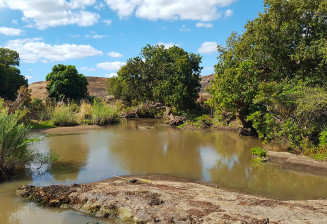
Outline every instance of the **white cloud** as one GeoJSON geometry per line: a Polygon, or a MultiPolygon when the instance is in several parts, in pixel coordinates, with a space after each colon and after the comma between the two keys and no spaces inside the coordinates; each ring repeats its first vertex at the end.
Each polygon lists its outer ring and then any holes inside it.
{"type": "Polygon", "coordinates": [[[81,70],[84,71],[96,71],[96,69],[95,68],[81,67],[81,70]]]}
{"type": "Polygon", "coordinates": [[[116,61],[114,62],[107,62],[99,63],[95,66],[97,66],[97,68],[108,70],[114,71],[118,71],[121,67],[125,65],[127,63],[116,61]]]}
{"type": "Polygon", "coordinates": [[[114,11],[117,11],[119,17],[121,18],[128,17],[132,15],[137,5],[139,5],[144,0],[105,0],[105,1],[110,8],[114,11]]]}
{"type": "Polygon", "coordinates": [[[182,25],[182,27],[178,30],[182,32],[187,32],[191,31],[191,29],[186,27],[186,25],[182,25]]]}
{"type": "Polygon", "coordinates": [[[211,23],[206,23],[200,22],[196,24],[196,27],[211,28],[213,27],[213,24],[211,23]]]}
{"type": "Polygon", "coordinates": [[[108,26],[110,26],[112,24],[112,20],[108,19],[102,21],[108,26]]]}
{"type": "Polygon", "coordinates": [[[178,44],[171,43],[167,43],[159,42],[155,45],[164,45],[166,50],[167,49],[168,49],[174,46],[178,46],[178,44]]]}
{"type": "Polygon", "coordinates": [[[36,38],[32,39],[23,39],[11,40],[7,42],[5,47],[18,51],[20,55],[20,57],[23,61],[28,63],[32,63],[36,62],[40,60],[59,61],[65,61],[71,59],[76,59],[103,54],[104,53],[94,48],[89,45],[63,44],[59,45],[52,45],[42,42],[42,38],[36,38]]]}
{"type": "Polygon", "coordinates": [[[218,44],[215,42],[204,42],[199,49],[198,52],[204,54],[208,54],[212,53],[217,52],[217,48],[218,44]]]}
{"type": "Polygon", "coordinates": [[[8,8],[12,10],[20,10],[23,14],[22,20],[26,22],[31,26],[35,26],[39,29],[45,29],[51,27],[70,25],[87,26],[94,25],[97,21],[99,17],[99,14],[83,10],[88,6],[95,4],[95,0],[73,0],[69,1],[63,0],[30,0],[26,1],[20,0],[0,0],[0,8],[8,8]]]}
{"type": "Polygon", "coordinates": [[[228,8],[225,12],[225,17],[229,17],[233,15],[233,10],[229,9],[228,8]]]}
{"type": "Polygon", "coordinates": [[[119,75],[116,73],[111,73],[109,74],[108,74],[103,75],[107,78],[117,77],[119,75]]]}
{"type": "Polygon", "coordinates": [[[109,52],[107,55],[111,57],[116,58],[123,57],[123,55],[121,53],[117,52],[109,52]]]}
{"type": "Polygon", "coordinates": [[[9,36],[17,36],[22,34],[23,32],[24,34],[24,31],[20,29],[11,28],[5,27],[0,27],[0,34],[3,34],[9,36]]]}
{"type": "Polygon", "coordinates": [[[13,24],[18,24],[18,21],[14,19],[12,21],[13,24]]]}
{"type": "Polygon", "coordinates": [[[176,0],[172,1],[156,0],[105,0],[107,4],[112,10],[117,12],[118,16],[121,18],[125,18],[135,14],[137,17],[152,20],[156,20],[160,19],[165,20],[177,20],[175,19],[188,20],[211,21],[220,18],[222,14],[219,9],[220,8],[228,6],[236,0],[176,0]]]}
{"type": "Polygon", "coordinates": [[[32,79],[33,77],[29,75],[28,75],[23,76],[27,79],[32,79]]]}
{"type": "Polygon", "coordinates": [[[92,35],[89,34],[85,35],[85,38],[100,39],[105,38],[108,36],[106,35],[102,35],[94,34],[92,35]]]}

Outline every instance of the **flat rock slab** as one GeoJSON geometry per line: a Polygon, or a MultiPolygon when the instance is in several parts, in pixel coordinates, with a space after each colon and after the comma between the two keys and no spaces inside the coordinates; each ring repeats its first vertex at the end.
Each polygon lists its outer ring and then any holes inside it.
{"type": "Polygon", "coordinates": [[[96,183],[66,186],[60,185],[56,185],[44,187],[24,186],[17,190],[17,195],[46,207],[59,207],[76,209],[94,216],[113,219],[117,222],[131,221],[138,223],[256,223],[327,223],[327,200],[305,201],[280,201],[238,193],[221,189],[216,186],[169,177],[163,176],[129,176],[127,177],[119,177],[96,183]]]}
{"type": "MultiPolygon", "coordinates": [[[[269,151],[268,153],[268,157],[270,162],[278,164],[285,168],[303,171],[322,175],[327,175],[327,161],[318,161],[312,158],[306,156],[300,155],[295,155],[288,152],[279,152],[269,151]]],[[[326,189],[327,191],[327,186],[326,189]]]]}

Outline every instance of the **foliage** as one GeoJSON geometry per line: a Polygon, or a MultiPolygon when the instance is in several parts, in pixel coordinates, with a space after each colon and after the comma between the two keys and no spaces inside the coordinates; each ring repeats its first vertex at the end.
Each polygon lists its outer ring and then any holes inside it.
{"type": "Polygon", "coordinates": [[[63,104],[55,107],[52,115],[53,124],[57,126],[73,126],[78,125],[78,120],[77,115],[73,110],[74,108],[69,105],[65,104],[63,104]]]}
{"type": "Polygon", "coordinates": [[[14,174],[17,169],[25,167],[23,166],[34,159],[33,154],[27,150],[26,146],[28,142],[27,137],[30,131],[30,127],[19,122],[25,115],[27,111],[22,111],[18,110],[11,114],[7,113],[10,111],[5,107],[4,103],[0,99],[0,181],[5,179],[14,174]]]}
{"type": "Polygon", "coordinates": [[[57,100],[63,100],[66,102],[69,100],[76,100],[78,101],[88,96],[87,87],[88,83],[84,75],[78,73],[75,66],[58,64],[53,67],[51,72],[46,76],[46,80],[50,82],[47,84],[47,89],[49,93],[49,97],[54,98],[57,100]]]}
{"type": "Polygon", "coordinates": [[[24,76],[20,75],[20,70],[15,66],[19,66],[19,54],[15,51],[9,49],[3,48],[0,47],[0,97],[1,97],[7,100],[13,100],[16,98],[17,90],[22,86],[28,86],[27,81],[24,76]]]}
{"type": "Polygon", "coordinates": [[[207,103],[220,114],[231,113],[238,116],[244,127],[254,128],[259,136],[268,142],[274,140],[283,140],[287,142],[294,148],[305,150],[309,147],[314,148],[319,145],[319,141],[326,128],[327,120],[327,93],[326,84],[327,55],[325,50],[327,45],[327,25],[326,20],[327,4],[325,0],[265,0],[265,11],[256,18],[245,25],[245,31],[241,36],[234,33],[227,40],[226,47],[218,46],[219,56],[217,65],[215,66],[216,76],[212,86],[209,91],[213,97],[207,103]],[[306,140],[311,144],[305,144],[306,140]]]}
{"type": "Polygon", "coordinates": [[[33,129],[39,129],[50,128],[54,128],[56,127],[53,123],[52,121],[32,121],[34,122],[30,122],[29,124],[32,130],[33,129]]]}
{"type": "Polygon", "coordinates": [[[92,115],[92,105],[84,101],[83,101],[80,106],[80,110],[81,118],[84,119],[90,119],[92,115]]]}
{"type": "Polygon", "coordinates": [[[320,133],[319,140],[319,145],[322,147],[326,147],[327,145],[327,131],[323,131],[320,133]]]}
{"type": "Polygon", "coordinates": [[[206,128],[210,127],[213,123],[213,119],[208,115],[204,114],[205,115],[202,115],[198,117],[196,117],[194,122],[192,123],[195,125],[201,127],[206,128]]]}
{"type": "Polygon", "coordinates": [[[201,56],[187,52],[176,46],[167,49],[162,45],[152,46],[148,45],[142,49],[140,56],[128,60],[126,65],[121,68],[118,72],[118,77],[111,78],[108,82],[108,93],[114,95],[116,99],[121,99],[126,103],[131,105],[149,101],[158,102],[168,106],[173,106],[181,110],[193,108],[198,97],[198,93],[200,86],[199,79],[200,73],[202,68],[199,65],[201,61],[201,56]]]}
{"type": "Polygon", "coordinates": [[[252,155],[256,155],[260,157],[266,157],[267,155],[267,151],[266,151],[263,149],[259,147],[253,147],[255,148],[251,148],[251,151],[252,155]]]}
{"type": "Polygon", "coordinates": [[[35,98],[27,105],[27,107],[29,111],[29,117],[32,119],[39,120],[43,120],[44,116],[43,116],[46,111],[46,105],[44,104],[43,103],[41,99],[35,98]]]}
{"type": "Polygon", "coordinates": [[[119,109],[112,105],[108,105],[108,104],[99,100],[94,100],[93,106],[92,109],[92,113],[91,118],[94,124],[99,125],[105,125],[117,123],[119,122],[119,109]]]}

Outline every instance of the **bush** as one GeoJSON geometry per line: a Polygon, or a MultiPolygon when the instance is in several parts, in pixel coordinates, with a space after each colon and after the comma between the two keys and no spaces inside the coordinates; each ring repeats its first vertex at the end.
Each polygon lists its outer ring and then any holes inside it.
{"type": "Polygon", "coordinates": [[[91,117],[94,124],[99,125],[107,125],[117,123],[119,122],[119,110],[115,106],[106,104],[107,103],[102,102],[99,100],[94,100],[94,103],[92,109],[92,115],[91,117]]]}
{"type": "Polygon", "coordinates": [[[195,125],[200,126],[206,128],[210,127],[213,123],[212,119],[209,115],[205,115],[205,114],[201,116],[200,116],[195,119],[195,125]]]}
{"type": "Polygon", "coordinates": [[[80,108],[80,114],[82,119],[90,119],[92,115],[92,105],[86,102],[82,102],[80,108]]]}
{"type": "Polygon", "coordinates": [[[39,120],[41,120],[41,117],[44,117],[44,115],[46,112],[46,107],[43,103],[41,99],[36,98],[32,100],[31,103],[27,106],[29,110],[29,115],[28,115],[30,119],[39,120]]]}
{"type": "Polygon", "coordinates": [[[327,147],[327,131],[324,131],[320,133],[319,142],[319,146],[323,147],[327,147]]]}
{"type": "Polygon", "coordinates": [[[20,123],[21,119],[26,115],[26,111],[22,111],[18,110],[11,114],[8,113],[8,108],[5,107],[3,102],[4,101],[0,100],[0,181],[4,180],[15,173],[18,168],[23,168],[25,164],[33,159],[33,154],[27,150],[27,137],[30,132],[30,127],[20,123]]]}
{"type": "Polygon", "coordinates": [[[252,155],[256,155],[261,158],[262,158],[267,156],[267,151],[266,151],[263,149],[259,147],[253,147],[255,148],[251,148],[251,151],[252,155]]]}
{"type": "Polygon", "coordinates": [[[78,125],[78,121],[76,113],[74,112],[72,107],[69,105],[63,104],[63,105],[55,107],[52,115],[53,123],[54,125],[59,126],[73,126],[78,125]]]}

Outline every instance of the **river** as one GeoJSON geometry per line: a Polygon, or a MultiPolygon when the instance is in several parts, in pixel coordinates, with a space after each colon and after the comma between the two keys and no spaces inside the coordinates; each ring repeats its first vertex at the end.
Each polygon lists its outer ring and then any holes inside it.
{"type": "Polygon", "coordinates": [[[37,170],[16,177],[13,181],[5,182],[0,184],[0,224],[33,223],[33,224],[44,223],[86,223],[91,222],[108,223],[109,221],[88,217],[76,211],[48,208],[41,208],[32,203],[27,203],[15,197],[15,189],[24,184],[40,185],[59,184],[88,183],[103,180],[117,175],[142,174],[165,174],[195,180],[211,181],[224,188],[267,197],[282,200],[327,198],[327,181],[326,177],[283,169],[273,164],[258,164],[251,162],[250,148],[262,145],[262,141],[254,138],[240,136],[236,133],[221,131],[191,130],[182,130],[166,126],[159,121],[151,120],[129,120],[118,125],[92,130],[75,130],[42,137],[40,141],[28,146],[32,149],[58,155],[61,163],[47,167],[47,171],[37,170]]]}

